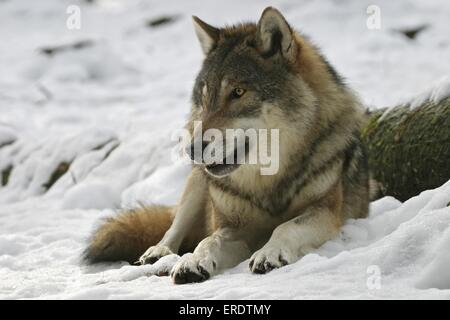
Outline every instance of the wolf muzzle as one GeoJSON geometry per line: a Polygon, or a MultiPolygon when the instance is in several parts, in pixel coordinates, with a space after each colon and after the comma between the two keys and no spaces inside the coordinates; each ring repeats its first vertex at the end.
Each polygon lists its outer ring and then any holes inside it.
{"type": "Polygon", "coordinates": [[[193,162],[195,164],[204,166],[206,172],[215,177],[223,177],[229,174],[239,167],[240,165],[237,158],[237,147],[235,147],[234,151],[228,154],[226,154],[217,161],[205,156],[205,154],[210,154],[211,148],[215,151],[220,150],[224,153],[225,148],[223,146],[224,142],[222,140],[222,144],[219,148],[217,145],[212,145],[216,142],[208,142],[201,139],[197,139],[185,148],[185,151],[193,162]]]}

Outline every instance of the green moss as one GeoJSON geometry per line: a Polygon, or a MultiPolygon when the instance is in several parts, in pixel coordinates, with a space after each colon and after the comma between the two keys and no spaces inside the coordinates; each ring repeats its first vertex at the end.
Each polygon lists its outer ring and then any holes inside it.
{"type": "Polygon", "coordinates": [[[16,140],[11,140],[1,143],[0,144],[0,149],[9,145],[13,144],[15,141],[16,140]]]}
{"type": "Polygon", "coordinates": [[[55,169],[51,175],[48,181],[49,182],[44,183],[43,186],[46,190],[50,189],[56,182],[60,178],[69,170],[71,163],[69,162],[61,162],[55,169]]]}
{"type": "Polygon", "coordinates": [[[172,23],[176,21],[178,17],[174,16],[161,16],[147,21],[147,26],[153,28],[158,27],[163,25],[172,23]]]}
{"type": "Polygon", "coordinates": [[[372,131],[372,130],[376,129],[376,128],[378,124],[378,119],[382,116],[383,112],[379,111],[376,112],[371,114],[371,116],[369,120],[366,125],[362,128],[361,133],[361,138],[364,140],[368,139],[368,137],[372,131]]]}
{"type": "Polygon", "coordinates": [[[393,196],[402,201],[406,200],[422,191],[438,187],[450,179],[450,169],[448,162],[450,155],[450,97],[437,103],[427,101],[420,107],[412,109],[408,106],[403,105],[393,108],[381,122],[379,119],[384,110],[372,112],[371,117],[362,131],[362,139],[367,145],[370,170],[373,178],[381,183],[385,188],[383,195],[393,196]]]}
{"type": "Polygon", "coordinates": [[[1,184],[2,186],[6,186],[9,180],[10,175],[13,168],[13,167],[14,166],[10,165],[3,170],[2,169],[1,176],[1,184]]]}

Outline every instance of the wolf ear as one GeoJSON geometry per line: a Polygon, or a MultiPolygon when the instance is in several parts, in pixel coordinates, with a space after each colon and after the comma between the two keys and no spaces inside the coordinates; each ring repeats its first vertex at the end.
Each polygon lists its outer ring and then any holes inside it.
{"type": "Polygon", "coordinates": [[[257,39],[259,47],[262,52],[263,56],[269,57],[279,53],[290,62],[295,62],[297,56],[298,46],[294,38],[293,31],[281,13],[276,9],[272,7],[267,7],[263,12],[257,26],[258,30],[258,34],[257,39]]]}
{"type": "Polygon", "coordinates": [[[203,51],[206,56],[218,41],[220,34],[220,30],[208,24],[197,17],[193,16],[193,20],[195,31],[201,45],[203,51]]]}

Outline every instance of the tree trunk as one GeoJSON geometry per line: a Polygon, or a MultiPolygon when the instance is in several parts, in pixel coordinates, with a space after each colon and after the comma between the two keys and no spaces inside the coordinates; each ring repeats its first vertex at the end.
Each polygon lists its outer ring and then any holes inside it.
{"type": "Polygon", "coordinates": [[[373,177],[379,184],[379,196],[389,195],[403,201],[418,194],[422,191],[439,187],[450,179],[450,97],[436,103],[429,101],[416,108],[412,108],[408,105],[397,106],[385,114],[386,109],[376,110],[371,113],[369,122],[362,131],[362,139],[367,144],[370,169],[373,177]]]}

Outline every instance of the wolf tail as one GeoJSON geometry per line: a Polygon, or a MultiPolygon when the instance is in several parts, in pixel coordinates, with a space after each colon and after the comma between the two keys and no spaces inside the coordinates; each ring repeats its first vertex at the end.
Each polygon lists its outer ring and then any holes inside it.
{"type": "Polygon", "coordinates": [[[131,264],[138,260],[148,247],[157,244],[162,238],[171,225],[173,220],[172,207],[152,206],[126,211],[120,214],[116,217],[108,218],[93,234],[86,249],[83,254],[83,260],[88,264],[112,261],[126,261],[131,264]]]}

